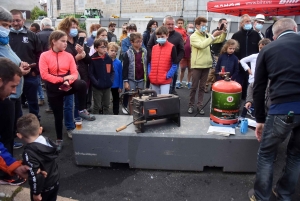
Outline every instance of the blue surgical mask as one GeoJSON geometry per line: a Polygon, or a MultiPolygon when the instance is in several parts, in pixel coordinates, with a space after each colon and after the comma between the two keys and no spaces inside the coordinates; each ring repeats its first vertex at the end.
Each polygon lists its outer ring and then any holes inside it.
{"type": "Polygon", "coordinates": [[[250,30],[252,28],[252,24],[251,23],[249,24],[245,24],[244,27],[245,30],[250,30]]]}
{"type": "Polygon", "coordinates": [[[205,26],[201,26],[200,30],[198,31],[202,32],[206,32],[207,31],[207,27],[205,26]]]}
{"type": "Polygon", "coordinates": [[[19,30],[15,30],[12,26],[10,29],[11,30],[18,33],[22,31],[23,29],[23,28],[22,26],[19,30]]]}
{"type": "Polygon", "coordinates": [[[151,28],[151,30],[153,33],[156,29],[157,28],[151,28]]]}
{"type": "Polygon", "coordinates": [[[97,33],[97,31],[93,31],[92,34],[92,36],[96,37],[97,33]]]}
{"type": "Polygon", "coordinates": [[[194,29],[192,28],[188,28],[187,32],[190,33],[194,33],[194,29]]]}
{"type": "Polygon", "coordinates": [[[74,28],[71,28],[70,31],[69,35],[72,37],[76,37],[78,34],[78,30],[74,28]]]}
{"type": "Polygon", "coordinates": [[[0,37],[8,37],[10,32],[10,29],[7,29],[2,26],[0,26],[0,37]]]}
{"type": "Polygon", "coordinates": [[[167,39],[165,38],[159,38],[155,41],[158,43],[162,45],[166,43],[167,39]]]}
{"type": "Polygon", "coordinates": [[[257,23],[255,27],[256,29],[260,31],[263,27],[263,26],[264,25],[257,23]]]}

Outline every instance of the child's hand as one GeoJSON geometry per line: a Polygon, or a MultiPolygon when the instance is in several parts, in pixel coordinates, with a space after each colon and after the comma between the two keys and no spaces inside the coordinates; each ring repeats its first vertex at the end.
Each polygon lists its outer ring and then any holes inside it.
{"type": "Polygon", "coordinates": [[[69,83],[70,82],[66,81],[62,84],[69,85],[69,83]]]}
{"type": "Polygon", "coordinates": [[[124,83],[124,87],[126,90],[130,90],[130,87],[128,82],[126,82],[124,83]]]}
{"type": "Polygon", "coordinates": [[[41,194],[37,195],[33,195],[33,200],[36,201],[41,201],[42,199],[41,194]]]}
{"type": "Polygon", "coordinates": [[[122,89],[120,87],[118,90],[118,93],[121,93],[122,91],[122,89]]]}
{"type": "Polygon", "coordinates": [[[248,71],[249,75],[252,75],[252,72],[250,68],[248,68],[248,71]]]}
{"type": "Polygon", "coordinates": [[[248,102],[245,104],[245,108],[248,110],[251,108],[252,104],[251,102],[248,102]]]}

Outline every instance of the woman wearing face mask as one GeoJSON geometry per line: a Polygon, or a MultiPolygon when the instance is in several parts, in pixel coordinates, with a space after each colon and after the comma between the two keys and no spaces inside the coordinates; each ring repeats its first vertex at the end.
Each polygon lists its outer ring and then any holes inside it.
{"type": "Polygon", "coordinates": [[[90,28],[90,32],[91,36],[87,39],[87,41],[86,45],[89,47],[90,47],[92,46],[95,39],[97,35],[97,30],[101,28],[101,25],[99,24],[92,24],[90,28]]]}
{"type": "MultiPolygon", "coordinates": [[[[103,39],[107,41],[108,39],[107,34],[107,30],[105,28],[102,28],[98,29],[96,36],[96,39],[103,39]]],[[[94,48],[94,46],[93,44],[90,48],[89,56],[92,56],[96,51],[94,48]]]]}
{"type": "Polygon", "coordinates": [[[151,35],[153,34],[158,26],[158,25],[157,21],[153,20],[150,20],[147,25],[147,27],[143,34],[143,43],[146,48],[147,46],[147,45],[151,35]]]}

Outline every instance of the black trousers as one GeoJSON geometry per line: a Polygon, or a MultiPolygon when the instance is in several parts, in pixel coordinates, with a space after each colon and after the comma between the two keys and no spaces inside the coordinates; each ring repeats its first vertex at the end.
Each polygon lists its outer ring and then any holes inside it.
{"type": "Polygon", "coordinates": [[[81,80],[75,80],[71,85],[72,89],[67,92],[62,91],[58,90],[59,86],[59,84],[54,84],[47,82],[46,86],[47,90],[47,94],[49,102],[53,111],[55,122],[55,126],[57,137],[57,139],[62,139],[63,133],[63,97],[69,95],[76,93],[77,93],[79,105],[78,106],[78,110],[80,111],[86,109],[86,93],[87,87],[85,81],[81,80]]]}
{"type": "MultiPolygon", "coordinates": [[[[57,185],[55,185],[54,189],[50,190],[51,191],[43,192],[41,193],[42,199],[42,201],[55,201],[57,200],[57,196],[59,188],[59,184],[57,185]]],[[[30,193],[31,201],[33,201],[33,195],[34,194],[30,193]]]]}
{"type": "Polygon", "coordinates": [[[120,100],[119,95],[118,89],[120,88],[111,88],[111,91],[113,99],[113,113],[114,115],[118,115],[119,113],[119,98],[120,100]]]}

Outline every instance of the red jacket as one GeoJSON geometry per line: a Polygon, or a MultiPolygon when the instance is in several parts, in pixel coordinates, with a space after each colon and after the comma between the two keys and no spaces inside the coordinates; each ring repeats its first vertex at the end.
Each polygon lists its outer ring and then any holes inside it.
{"type": "Polygon", "coordinates": [[[172,80],[172,78],[167,79],[167,74],[170,69],[171,69],[172,63],[172,49],[174,45],[167,41],[164,45],[160,45],[158,44],[153,46],[152,50],[151,61],[151,69],[149,77],[150,81],[151,84],[158,85],[170,84],[172,80]]]}

